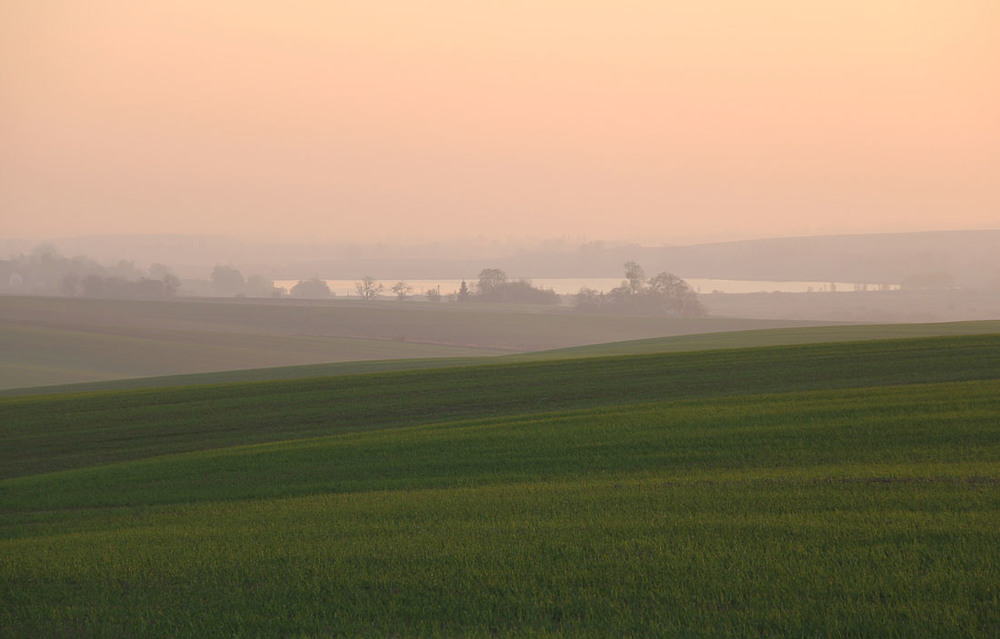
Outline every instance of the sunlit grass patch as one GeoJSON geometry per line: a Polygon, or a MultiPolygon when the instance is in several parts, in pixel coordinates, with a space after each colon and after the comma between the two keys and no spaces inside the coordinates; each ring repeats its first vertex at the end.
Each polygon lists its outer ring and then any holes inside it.
{"type": "Polygon", "coordinates": [[[267,383],[5,400],[3,428],[8,479],[0,480],[0,624],[5,636],[649,636],[706,635],[991,636],[1000,631],[1000,386],[996,338],[980,337],[553,362],[267,383]]]}
{"type": "Polygon", "coordinates": [[[969,336],[615,357],[462,367],[333,377],[55,396],[0,398],[0,478],[194,450],[494,416],[510,416],[688,398],[730,397],[751,394],[951,381],[996,379],[1000,372],[1000,336],[969,336]]]}
{"type": "Polygon", "coordinates": [[[660,481],[654,478],[621,478],[525,483],[444,489],[386,491],[163,507],[138,515],[110,515],[98,531],[42,535],[3,542],[7,627],[102,627],[163,636],[196,627],[200,633],[430,634],[551,634],[560,636],[683,633],[865,634],[922,631],[970,636],[988,633],[995,623],[999,557],[990,549],[998,522],[998,491],[959,483],[835,483],[795,480],[660,481]]]}

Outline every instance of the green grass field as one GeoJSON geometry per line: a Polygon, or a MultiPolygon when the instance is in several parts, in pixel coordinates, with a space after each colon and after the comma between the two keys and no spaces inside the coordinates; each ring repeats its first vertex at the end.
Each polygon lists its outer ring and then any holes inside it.
{"type": "Polygon", "coordinates": [[[595,356],[641,354],[805,344],[947,336],[993,334],[1000,333],[1000,320],[894,324],[850,324],[745,330],[735,330],[634,340],[567,348],[539,353],[520,354],[512,357],[519,360],[550,358],[591,357],[595,356]]]}
{"type": "Polygon", "coordinates": [[[1000,622],[1000,334],[950,336],[561,359],[267,381],[5,398],[0,403],[0,632],[5,636],[746,636],[996,636],[1000,622]]]}

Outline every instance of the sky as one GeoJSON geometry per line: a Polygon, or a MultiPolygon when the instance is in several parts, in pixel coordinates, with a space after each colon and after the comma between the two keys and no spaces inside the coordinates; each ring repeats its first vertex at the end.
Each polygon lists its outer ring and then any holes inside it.
{"type": "Polygon", "coordinates": [[[470,238],[560,238],[632,241],[652,245],[776,236],[1000,227],[1000,2],[993,0],[694,0],[317,1],[0,0],[0,237],[59,237],[83,234],[225,234],[254,239],[413,242],[470,238]]]}

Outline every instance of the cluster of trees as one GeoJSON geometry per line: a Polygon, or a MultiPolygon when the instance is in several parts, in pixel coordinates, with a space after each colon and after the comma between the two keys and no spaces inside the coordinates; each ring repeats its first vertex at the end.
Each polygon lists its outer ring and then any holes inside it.
{"type": "MultiPolygon", "coordinates": [[[[125,260],[111,266],[104,266],[86,257],[63,257],[53,246],[43,245],[35,249],[31,254],[0,262],[1,287],[26,293],[107,298],[170,299],[176,295],[182,283],[167,265],[155,264],[144,270],[125,260]]],[[[607,293],[584,288],[575,297],[576,306],[580,311],[619,313],[647,313],[694,317],[705,316],[704,311],[695,293],[686,282],[668,272],[647,279],[642,269],[636,262],[626,262],[623,284],[607,293]]],[[[459,289],[449,297],[460,302],[473,301],[557,305],[561,300],[555,291],[534,286],[529,280],[511,280],[505,272],[497,268],[485,268],[479,274],[478,281],[470,284],[463,280],[459,289]]],[[[222,297],[280,297],[284,291],[274,287],[274,281],[257,274],[246,277],[234,266],[218,265],[211,272],[207,292],[222,297]]],[[[329,298],[335,295],[324,280],[314,277],[300,281],[288,291],[291,297],[317,299],[329,298]]],[[[358,294],[364,300],[376,300],[387,288],[369,275],[354,284],[358,294]]],[[[405,281],[397,281],[387,289],[401,301],[414,294],[414,288],[405,281]]],[[[428,301],[439,302],[445,298],[438,287],[424,292],[428,301]]]]}
{"type": "MultiPolygon", "coordinates": [[[[383,292],[384,288],[383,283],[376,281],[372,276],[364,276],[361,281],[355,283],[355,289],[360,297],[364,300],[371,300],[375,299],[383,292]]],[[[390,287],[391,292],[401,301],[407,299],[413,292],[413,286],[404,281],[398,281],[390,287]]],[[[426,295],[430,301],[440,301],[441,295],[439,289],[435,289],[427,291],[426,295]]]]}
{"type": "Polygon", "coordinates": [[[133,262],[123,260],[111,266],[104,266],[85,256],[64,257],[52,245],[40,245],[27,255],[22,255],[3,263],[6,288],[22,292],[36,294],[109,298],[168,299],[174,297],[182,283],[167,265],[154,264],[145,270],[137,268],[133,262]]]}
{"type": "Polygon", "coordinates": [[[61,293],[68,296],[78,296],[98,298],[127,299],[144,299],[161,300],[174,298],[180,286],[180,280],[170,272],[160,278],[144,277],[133,280],[111,275],[104,276],[93,274],[80,278],[73,273],[65,275],[61,283],[61,293]]]}
{"type": "MultiPolygon", "coordinates": [[[[283,290],[275,287],[272,279],[256,274],[246,277],[235,267],[227,265],[217,265],[213,270],[210,276],[211,292],[221,297],[252,297],[256,298],[279,297],[283,296],[283,290]]],[[[326,281],[316,276],[300,280],[288,291],[289,296],[304,299],[325,299],[335,296],[326,281]]]]}
{"type": "Polygon", "coordinates": [[[625,278],[621,285],[606,293],[583,287],[575,297],[575,304],[578,310],[590,312],[629,313],[664,315],[683,317],[705,317],[706,313],[695,292],[686,281],[668,272],[662,272],[651,278],[647,278],[643,269],[635,261],[629,261],[624,264],[625,278]]]}
{"type": "Polygon", "coordinates": [[[475,293],[472,292],[464,280],[457,296],[459,301],[479,301],[517,303],[546,304],[554,305],[559,303],[559,296],[554,290],[535,287],[529,280],[510,280],[504,271],[494,268],[487,268],[480,271],[475,293]]]}
{"type": "Polygon", "coordinates": [[[246,277],[235,267],[227,265],[216,265],[210,276],[211,292],[220,297],[273,297],[280,296],[280,290],[275,288],[272,280],[261,275],[256,274],[246,277]]]}
{"type": "MultiPolygon", "coordinates": [[[[481,301],[519,303],[559,304],[559,296],[551,289],[542,289],[535,287],[527,280],[519,280],[511,281],[502,270],[491,268],[480,271],[478,283],[471,286],[463,280],[459,289],[451,298],[460,301],[481,301]]],[[[359,297],[366,301],[378,298],[385,289],[384,285],[368,275],[354,284],[359,297]]],[[[405,281],[397,281],[389,289],[401,302],[413,294],[414,288],[405,281]]],[[[426,299],[431,302],[440,302],[444,297],[438,286],[425,292],[426,299]]]]}

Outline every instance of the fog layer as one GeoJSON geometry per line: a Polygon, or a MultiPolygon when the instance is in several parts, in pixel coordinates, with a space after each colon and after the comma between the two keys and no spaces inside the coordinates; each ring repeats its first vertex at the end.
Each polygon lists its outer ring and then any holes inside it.
{"type": "Polygon", "coordinates": [[[40,0],[0,5],[0,208],[5,236],[36,238],[89,234],[202,234],[342,242],[425,242],[453,238],[522,236],[626,240],[647,245],[776,236],[994,227],[1000,202],[1000,86],[1000,5],[993,0],[808,2],[721,0],[693,3],[642,1],[468,3],[463,1],[349,3],[143,2],[127,0],[40,0]]]}

